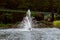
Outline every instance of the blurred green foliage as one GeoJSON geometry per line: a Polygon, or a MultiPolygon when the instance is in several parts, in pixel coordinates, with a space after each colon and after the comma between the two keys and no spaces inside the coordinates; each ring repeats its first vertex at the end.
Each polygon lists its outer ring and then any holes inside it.
{"type": "Polygon", "coordinates": [[[22,20],[25,15],[25,13],[23,12],[6,12],[0,11],[0,23],[5,23],[3,24],[11,23],[15,23],[19,21],[23,21],[22,20]]]}
{"type": "MultiPolygon", "coordinates": [[[[23,20],[23,17],[27,16],[26,15],[26,11],[21,11],[23,12],[19,11],[21,12],[14,11],[16,12],[10,10],[8,11],[0,11],[0,23],[5,23],[3,24],[11,23],[15,23],[23,20]]],[[[31,16],[36,16],[36,12],[32,11],[31,12],[31,16]]]]}
{"type": "Polygon", "coordinates": [[[46,11],[51,12],[53,9],[54,12],[58,12],[59,14],[60,10],[60,0],[0,0],[0,8],[9,9],[24,10],[31,9],[31,10],[38,11],[46,11]]]}
{"type": "Polygon", "coordinates": [[[55,20],[57,21],[53,21],[53,26],[55,27],[59,27],[60,29],[60,20],[55,20]]]}
{"type": "MultiPolygon", "coordinates": [[[[31,9],[32,13],[31,16],[36,16],[36,12],[33,12],[33,11],[39,11],[40,12],[41,11],[41,12],[56,12],[56,13],[59,13],[55,16],[58,19],[60,18],[60,0],[0,0],[0,23],[1,25],[3,24],[4,26],[5,24],[14,23],[21,21],[26,14],[25,14],[27,9],[31,9]],[[4,10],[4,9],[12,9],[12,10],[4,10]],[[24,12],[19,10],[24,10],[24,12]],[[32,10],[34,10],[32,11],[32,10]],[[17,11],[18,10],[18,11],[17,11]],[[2,23],[2,24],[1,24],[2,23]]],[[[48,15],[46,16],[47,19],[47,16],[49,17],[52,17],[48,15]]],[[[53,16],[53,15],[52,15],[53,16]]]]}

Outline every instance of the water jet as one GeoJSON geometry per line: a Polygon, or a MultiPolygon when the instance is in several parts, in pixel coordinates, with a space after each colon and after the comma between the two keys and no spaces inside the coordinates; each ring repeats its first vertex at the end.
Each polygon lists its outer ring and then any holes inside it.
{"type": "Polygon", "coordinates": [[[32,26],[32,21],[30,9],[28,9],[26,16],[27,17],[24,17],[22,22],[20,22],[22,23],[17,25],[20,27],[20,25],[24,28],[21,28],[25,31],[31,30],[32,26]]]}

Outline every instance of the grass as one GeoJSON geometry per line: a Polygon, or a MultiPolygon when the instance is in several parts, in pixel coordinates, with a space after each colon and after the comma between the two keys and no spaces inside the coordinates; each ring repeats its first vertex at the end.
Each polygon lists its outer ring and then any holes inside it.
{"type": "Polygon", "coordinates": [[[6,24],[0,23],[0,28],[15,28],[16,25],[14,24],[6,24]]]}

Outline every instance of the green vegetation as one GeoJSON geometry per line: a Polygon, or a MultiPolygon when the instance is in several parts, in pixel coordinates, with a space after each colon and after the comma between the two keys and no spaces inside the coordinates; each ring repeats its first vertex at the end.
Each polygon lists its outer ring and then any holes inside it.
{"type": "MultiPolygon", "coordinates": [[[[8,11],[4,10],[6,11],[3,10],[1,11],[0,12],[0,28],[15,28],[17,24],[17,22],[23,21],[22,20],[25,15],[26,17],[26,11],[22,11],[14,10],[6,10],[8,11]],[[15,11],[15,12],[14,13],[14,11],[15,11]]],[[[38,20],[39,18],[39,21],[41,21],[40,18],[41,17],[41,18],[45,19],[43,17],[47,18],[46,19],[50,18],[51,16],[51,14],[47,12],[45,16],[43,15],[42,14],[42,13],[31,11],[31,16],[37,17],[39,17],[38,20]],[[41,16],[41,15],[42,15],[43,16],[41,16]]],[[[43,20],[42,26],[41,23],[41,22],[40,23],[39,25],[41,26],[38,27],[42,28],[42,27],[46,28],[44,27],[50,28],[48,27],[53,27],[52,24],[52,22],[48,22],[48,20],[45,21],[45,23],[43,19],[42,22],[43,20]]],[[[59,19],[60,15],[56,14],[55,15],[55,19],[56,21],[58,17],[59,19]]],[[[53,24],[54,26],[55,28],[55,24],[53,24]]],[[[58,26],[58,25],[57,24],[57,26],[58,26]]]]}
{"type": "Polygon", "coordinates": [[[5,28],[3,29],[8,28],[15,28],[17,26],[14,24],[6,24],[0,23],[0,28],[5,28]]]}
{"type": "MultiPolygon", "coordinates": [[[[16,27],[17,22],[21,22],[22,21],[24,16],[26,16],[26,11],[22,11],[12,10],[1,10],[0,13],[0,28],[12,28],[16,27]]],[[[37,13],[32,11],[31,14],[32,12],[31,16],[35,16],[35,13],[37,13]]]]}
{"type": "MultiPolygon", "coordinates": [[[[22,21],[23,17],[26,16],[26,11],[27,9],[31,9],[31,12],[32,13],[31,16],[33,16],[36,17],[36,19],[40,21],[40,19],[44,19],[44,21],[46,21],[46,23],[45,24],[47,25],[50,26],[50,24],[52,24],[53,21],[55,21],[55,20],[60,20],[60,1],[59,0],[0,0],[0,27],[5,27],[6,28],[8,26],[9,27],[10,26],[11,27],[12,24],[15,25],[18,22],[22,21]],[[45,13],[46,14],[46,16],[43,15],[42,13],[41,14],[39,12],[51,12],[51,13],[47,13],[47,14],[45,13]],[[48,16],[47,14],[49,14],[48,16]],[[48,19],[50,19],[49,21],[48,19]],[[36,12],[36,11],[38,11],[36,12]],[[55,13],[57,13],[55,14],[55,13]],[[56,19],[54,20],[54,19],[56,19]],[[44,18],[45,18],[45,19],[44,18]],[[50,22],[51,21],[51,22],[50,22]]],[[[55,24],[55,23],[54,23],[55,24]]],[[[57,24],[58,24],[58,23],[57,24]]]]}
{"type": "Polygon", "coordinates": [[[55,27],[59,27],[60,29],[60,20],[55,20],[57,21],[53,21],[54,28],[55,27]]]}
{"type": "Polygon", "coordinates": [[[0,0],[0,9],[12,9],[21,10],[25,10],[30,9],[36,11],[42,11],[45,12],[43,11],[48,12],[52,12],[50,11],[58,12],[59,14],[60,10],[60,1],[58,0],[0,0]]]}

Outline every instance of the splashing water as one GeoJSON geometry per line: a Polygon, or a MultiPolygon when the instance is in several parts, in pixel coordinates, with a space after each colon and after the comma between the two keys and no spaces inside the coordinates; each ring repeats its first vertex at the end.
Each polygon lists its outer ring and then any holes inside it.
{"type": "Polygon", "coordinates": [[[24,27],[23,25],[24,29],[28,30],[26,29],[32,28],[32,21],[30,9],[29,11],[28,9],[26,17],[24,19],[24,24],[23,22],[24,27]]]}
{"type": "Polygon", "coordinates": [[[26,16],[26,18],[25,16],[21,24],[18,25],[21,26],[22,26],[25,32],[25,30],[30,30],[32,27],[32,21],[30,9],[28,9],[26,16]]]}

